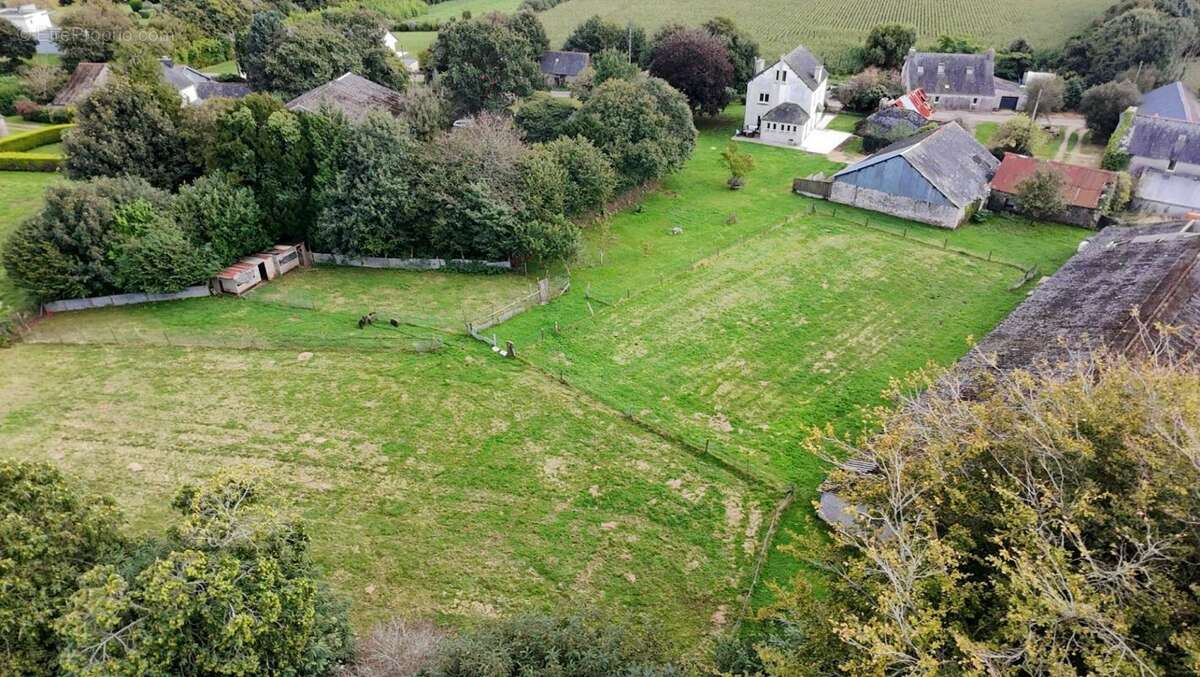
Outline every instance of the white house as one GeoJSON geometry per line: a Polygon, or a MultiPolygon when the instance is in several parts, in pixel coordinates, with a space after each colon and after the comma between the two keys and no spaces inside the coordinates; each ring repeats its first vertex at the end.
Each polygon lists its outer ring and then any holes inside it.
{"type": "Polygon", "coordinates": [[[750,135],[757,134],[762,141],[773,145],[800,146],[807,135],[815,129],[825,109],[829,77],[821,63],[806,47],[800,46],[768,67],[758,69],[758,74],[748,83],[743,133],[750,135]]]}
{"type": "Polygon", "coordinates": [[[31,4],[27,4],[16,8],[0,8],[0,17],[8,21],[26,34],[36,35],[44,31],[48,31],[54,28],[48,11],[31,4]]]}
{"type": "Polygon", "coordinates": [[[403,64],[410,77],[419,82],[423,80],[419,62],[417,58],[400,47],[398,39],[391,31],[386,31],[383,37],[383,42],[384,46],[395,54],[403,64]]]}

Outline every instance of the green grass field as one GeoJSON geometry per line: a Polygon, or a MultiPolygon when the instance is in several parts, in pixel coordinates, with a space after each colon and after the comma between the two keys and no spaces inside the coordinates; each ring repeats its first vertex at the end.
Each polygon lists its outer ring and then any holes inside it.
{"type": "Polygon", "coordinates": [[[463,11],[469,11],[475,18],[491,12],[511,13],[515,11],[520,4],[521,0],[448,0],[445,2],[429,5],[428,10],[423,16],[442,20],[461,17],[463,11]]]}
{"type": "Polygon", "coordinates": [[[1109,0],[1066,0],[1051,4],[1036,0],[983,3],[973,0],[900,0],[839,2],[828,0],[799,4],[776,0],[754,3],[731,3],[718,0],[668,0],[650,3],[633,0],[570,0],[540,15],[554,44],[559,45],[580,22],[594,14],[623,23],[631,20],[651,32],[668,23],[697,25],[714,16],[729,16],[758,40],[767,61],[803,43],[827,58],[844,53],[847,48],[860,46],[872,26],[895,22],[916,26],[921,46],[933,43],[940,34],[958,34],[972,36],[987,46],[1003,47],[1016,37],[1023,37],[1036,47],[1060,46],[1071,33],[1082,28],[1112,4],[1109,0]]]}
{"type": "MultiPolygon", "coordinates": [[[[0,247],[17,225],[35,213],[42,205],[44,192],[47,187],[62,178],[58,174],[46,172],[22,172],[0,171],[0,247]]],[[[24,309],[30,302],[26,294],[11,284],[4,269],[0,265],[0,303],[4,304],[6,310],[24,309]]]]}
{"type": "MultiPolygon", "coordinates": [[[[796,483],[799,499],[784,521],[785,530],[805,530],[821,466],[798,450],[797,437],[811,424],[858,430],[863,406],[875,404],[888,380],[932,361],[948,365],[1025,296],[1007,289],[1030,264],[1048,273],[1069,256],[1087,231],[999,219],[949,232],[795,196],[791,179],[841,167],[818,156],[744,143],[757,162],[743,191],[729,191],[719,158],[742,112],[732,107],[722,118],[704,122],[693,159],[633,207],[589,225],[568,294],[489,331],[515,342],[520,360],[506,360],[463,334],[463,320],[528,292],[532,278],[323,268],[291,274],[248,295],[59,314],[38,323],[27,342],[5,351],[0,362],[0,455],[51,461],[118,500],[141,531],[160,528],[174,487],[228,466],[247,466],[273,484],[283,504],[310,523],[315,557],[350,599],[360,629],[391,614],[432,616],[454,624],[522,610],[594,606],[653,619],[681,648],[736,619],[759,544],[783,483],[796,483]],[[358,330],[354,321],[369,310],[400,323],[358,330]]],[[[765,571],[776,580],[795,570],[795,561],[773,552],[765,571]]],[[[11,185],[33,211],[41,187],[11,185]]],[[[0,224],[20,217],[11,209],[0,224]]]]}
{"type": "Polygon", "coordinates": [[[416,55],[430,47],[437,38],[438,33],[434,31],[419,31],[415,32],[397,32],[393,34],[397,37],[398,45],[403,49],[411,54],[416,55]]]}

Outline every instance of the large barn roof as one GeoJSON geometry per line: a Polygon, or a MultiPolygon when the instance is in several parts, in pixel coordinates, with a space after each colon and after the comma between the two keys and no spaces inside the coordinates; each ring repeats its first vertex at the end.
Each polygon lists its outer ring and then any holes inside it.
{"type": "Polygon", "coordinates": [[[1195,123],[1158,117],[1151,117],[1138,114],[1135,118],[1132,137],[1128,151],[1133,156],[1200,164],[1200,123],[1195,123]]]}
{"type": "Polygon", "coordinates": [[[302,94],[286,104],[288,110],[315,113],[320,111],[322,107],[327,105],[340,112],[353,122],[362,122],[372,110],[379,110],[395,115],[402,109],[404,95],[352,73],[346,73],[338,78],[302,94]]]}
{"type": "Polygon", "coordinates": [[[1154,116],[1194,123],[1200,122],[1200,104],[1195,95],[1181,82],[1176,81],[1160,87],[1145,93],[1141,103],[1138,108],[1138,115],[1154,116]]]}
{"type": "Polygon", "coordinates": [[[1019,191],[1020,184],[1040,170],[1053,172],[1062,179],[1062,197],[1067,205],[1093,209],[1100,207],[1100,202],[1110,183],[1117,179],[1114,172],[1051,161],[1040,160],[1026,156],[1010,153],[1006,153],[992,181],[992,190],[1016,195],[1019,191]]]}
{"type": "Polygon", "coordinates": [[[900,156],[952,203],[960,207],[967,205],[976,200],[1000,163],[961,126],[953,122],[932,130],[918,134],[890,145],[876,154],[849,166],[837,173],[834,178],[850,174],[900,156]]]}
{"type": "Polygon", "coordinates": [[[1102,345],[1123,352],[1132,348],[1139,326],[1132,313],[1136,311],[1141,322],[1176,324],[1186,318],[1200,316],[1200,229],[1182,222],[1135,228],[1112,226],[1098,233],[1084,249],[1033,291],[1032,295],[978,345],[964,361],[966,367],[981,365],[985,356],[993,356],[999,369],[1030,368],[1044,361],[1051,365],[1069,361],[1073,355],[1102,345]]]}

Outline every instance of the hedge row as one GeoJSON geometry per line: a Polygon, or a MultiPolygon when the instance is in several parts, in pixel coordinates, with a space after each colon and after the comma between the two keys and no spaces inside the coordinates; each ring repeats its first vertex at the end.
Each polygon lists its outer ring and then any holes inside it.
{"type": "Polygon", "coordinates": [[[1123,146],[1123,142],[1134,122],[1136,110],[1131,108],[1123,113],[1120,122],[1108,140],[1102,159],[1102,168],[1112,171],[1123,171],[1128,169],[1131,159],[1130,155],[1123,146]]]}
{"type": "Polygon", "coordinates": [[[50,172],[58,171],[63,161],[62,157],[57,155],[40,153],[10,152],[0,152],[0,171],[27,171],[50,172]]]}
{"type": "Polygon", "coordinates": [[[65,130],[70,129],[74,125],[65,124],[51,126],[36,130],[13,135],[0,139],[0,152],[8,154],[31,150],[43,146],[58,143],[62,140],[62,135],[65,130]]]}

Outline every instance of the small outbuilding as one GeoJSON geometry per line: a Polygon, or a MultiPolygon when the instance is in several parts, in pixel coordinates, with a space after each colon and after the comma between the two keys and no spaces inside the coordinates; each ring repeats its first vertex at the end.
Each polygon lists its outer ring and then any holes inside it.
{"type": "Polygon", "coordinates": [[[85,62],[80,62],[75,68],[67,84],[56,96],[52,101],[52,105],[61,107],[76,106],[97,89],[105,85],[111,76],[111,70],[107,63],[85,62]]]}
{"type": "Polygon", "coordinates": [[[264,281],[259,267],[254,264],[241,261],[232,264],[215,275],[214,281],[220,292],[240,296],[264,281]]]}
{"type": "Polygon", "coordinates": [[[590,64],[590,55],[585,52],[547,50],[542,53],[539,66],[547,85],[552,89],[564,89],[577,80],[582,73],[590,64]]]}
{"type": "Polygon", "coordinates": [[[957,123],[949,123],[893,144],[865,159],[849,166],[834,175],[829,200],[950,229],[956,228],[984,203],[989,193],[989,184],[1000,162],[957,123]]]}
{"type": "Polygon", "coordinates": [[[860,122],[855,133],[863,138],[863,148],[868,154],[886,147],[891,144],[908,138],[917,134],[930,124],[927,118],[917,111],[909,108],[888,105],[860,122]]]}
{"type": "Polygon", "coordinates": [[[1066,209],[1054,220],[1062,223],[1088,228],[1096,228],[1116,189],[1118,177],[1115,172],[1050,161],[1042,160],[1007,152],[992,181],[989,208],[995,211],[1021,212],[1019,195],[1021,184],[1041,170],[1051,172],[1060,177],[1062,184],[1061,196],[1066,209]]]}

